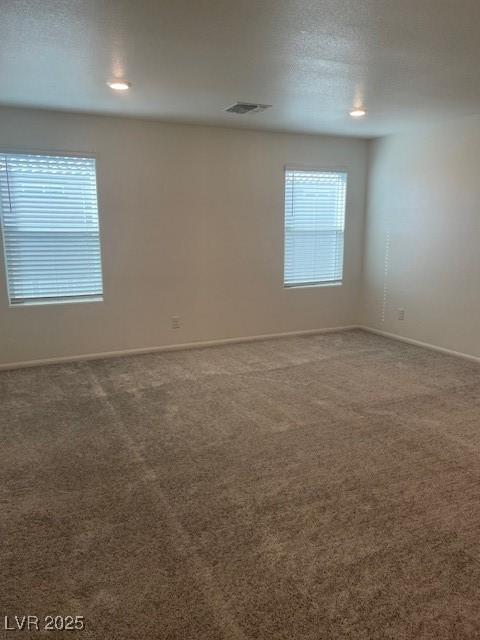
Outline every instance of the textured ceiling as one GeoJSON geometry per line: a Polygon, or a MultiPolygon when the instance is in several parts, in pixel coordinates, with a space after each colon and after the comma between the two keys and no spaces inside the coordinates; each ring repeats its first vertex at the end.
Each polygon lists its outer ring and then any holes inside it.
{"type": "Polygon", "coordinates": [[[480,0],[60,0],[1,0],[0,5],[0,104],[138,116],[166,120],[294,131],[350,134],[369,137],[395,132],[423,122],[480,112],[480,0]],[[238,100],[271,104],[273,108],[263,113],[240,116],[223,112],[226,107],[238,100]],[[126,95],[114,94],[105,83],[114,76],[126,77],[134,85],[126,95]],[[354,121],[346,115],[353,106],[362,104],[369,110],[367,119],[354,121]]]}

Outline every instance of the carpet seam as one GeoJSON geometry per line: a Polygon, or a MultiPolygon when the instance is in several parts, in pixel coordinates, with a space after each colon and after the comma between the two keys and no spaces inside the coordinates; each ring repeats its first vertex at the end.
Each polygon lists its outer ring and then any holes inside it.
{"type": "MultiPolygon", "coordinates": [[[[211,568],[195,551],[189,535],[180,522],[164,491],[157,484],[153,484],[152,480],[158,481],[158,476],[155,470],[146,461],[141,447],[130,434],[123,420],[108,397],[108,395],[90,366],[88,368],[91,379],[114,418],[114,422],[117,432],[124,441],[138,463],[144,470],[142,478],[144,485],[157,496],[163,508],[162,513],[165,517],[171,529],[176,535],[177,549],[193,568],[190,571],[195,580],[199,585],[206,602],[210,607],[219,628],[228,640],[249,640],[249,636],[245,634],[228,609],[228,605],[221,591],[213,577],[211,568]],[[178,544],[179,539],[182,544],[178,544]]],[[[158,509],[154,502],[154,507],[158,509]]]]}

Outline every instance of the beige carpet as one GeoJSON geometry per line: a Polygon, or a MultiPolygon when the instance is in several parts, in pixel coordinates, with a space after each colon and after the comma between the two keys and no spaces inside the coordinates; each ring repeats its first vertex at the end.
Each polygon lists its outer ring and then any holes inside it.
{"type": "Polygon", "coordinates": [[[5,372],[0,374],[0,534],[0,625],[4,615],[83,615],[86,620],[86,631],[42,633],[0,630],[2,638],[51,637],[127,640],[187,640],[480,639],[480,366],[357,331],[350,332],[5,372]]]}

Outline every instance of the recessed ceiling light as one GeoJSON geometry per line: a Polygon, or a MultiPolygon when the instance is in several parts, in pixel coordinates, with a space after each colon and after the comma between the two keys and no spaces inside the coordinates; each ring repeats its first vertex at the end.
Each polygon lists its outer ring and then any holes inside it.
{"type": "Polygon", "coordinates": [[[112,90],[119,91],[126,91],[131,87],[131,83],[126,81],[120,80],[115,80],[107,82],[107,84],[112,90]]]}
{"type": "Polygon", "coordinates": [[[366,110],[359,108],[351,111],[350,112],[350,116],[356,118],[360,118],[365,116],[366,114],[366,110]]]}

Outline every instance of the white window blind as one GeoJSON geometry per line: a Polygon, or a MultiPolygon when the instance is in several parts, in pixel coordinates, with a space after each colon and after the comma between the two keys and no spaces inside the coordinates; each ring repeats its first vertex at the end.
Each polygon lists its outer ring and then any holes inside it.
{"type": "Polygon", "coordinates": [[[11,304],[56,302],[89,299],[101,299],[103,292],[101,266],[101,256],[97,199],[95,158],[16,154],[0,154],[0,203],[8,289],[11,304]]]}
{"type": "Polygon", "coordinates": [[[284,283],[285,287],[302,286],[326,283],[341,283],[343,274],[344,233],[347,174],[339,172],[287,169],[285,173],[285,240],[284,263],[284,283]]]}

